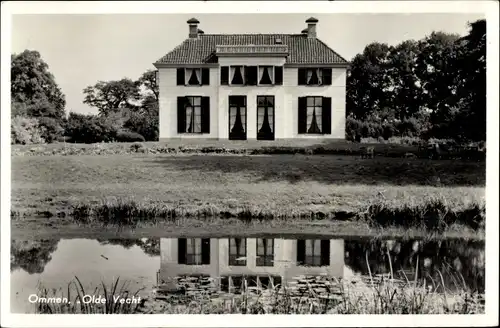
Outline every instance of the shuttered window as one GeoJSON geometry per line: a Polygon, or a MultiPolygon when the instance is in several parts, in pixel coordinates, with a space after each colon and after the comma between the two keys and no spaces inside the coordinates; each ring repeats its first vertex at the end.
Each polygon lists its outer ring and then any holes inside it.
{"type": "Polygon", "coordinates": [[[177,119],[178,133],[210,133],[210,102],[209,97],[191,96],[177,97],[177,119]]]}
{"type": "Polygon", "coordinates": [[[331,97],[326,97],[313,96],[309,97],[298,97],[298,134],[331,134],[331,97]]]}
{"type": "Polygon", "coordinates": [[[177,68],[177,74],[176,78],[177,82],[177,85],[191,86],[210,85],[210,68],[177,68]]]}
{"type": "Polygon", "coordinates": [[[302,266],[326,266],[330,265],[330,240],[321,240],[317,239],[313,240],[310,239],[306,240],[297,240],[297,265],[302,266]]]}
{"type": "Polygon", "coordinates": [[[332,85],[332,68],[298,68],[298,85],[317,86],[328,85],[332,85]]]}
{"type": "Polygon", "coordinates": [[[205,265],[210,264],[210,239],[200,238],[178,238],[178,264],[195,265],[205,265]]]}

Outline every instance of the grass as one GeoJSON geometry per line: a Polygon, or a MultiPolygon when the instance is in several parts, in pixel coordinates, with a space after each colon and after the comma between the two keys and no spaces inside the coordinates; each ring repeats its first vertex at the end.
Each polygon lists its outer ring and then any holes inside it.
{"type": "MultiPolygon", "coordinates": [[[[120,143],[77,144],[65,143],[59,143],[40,145],[12,145],[12,152],[13,156],[59,155],[63,156],[72,155],[107,155],[144,153],[153,154],[234,154],[257,155],[283,154],[350,155],[361,155],[364,147],[373,147],[375,155],[380,156],[401,158],[410,153],[426,159],[430,154],[419,150],[420,140],[413,138],[393,138],[390,140],[382,142],[372,139],[367,139],[362,143],[354,143],[343,140],[328,141],[309,139],[300,140],[290,139],[271,141],[224,141],[198,140],[194,139],[188,140],[173,140],[166,142],[120,143]]],[[[479,160],[484,160],[484,153],[475,154],[461,151],[452,153],[442,153],[443,158],[475,158],[479,160]]]]}
{"type": "Polygon", "coordinates": [[[120,217],[123,223],[140,219],[188,217],[196,218],[225,217],[248,219],[304,219],[309,220],[324,219],[347,220],[361,217],[368,222],[407,226],[410,218],[446,223],[465,222],[472,227],[480,227],[484,216],[485,190],[485,162],[438,161],[388,158],[361,159],[350,156],[331,156],[277,155],[273,156],[153,155],[110,155],[106,156],[41,156],[12,158],[12,218],[17,219],[34,215],[49,217],[73,216],[83,221],[90,220],[112,221],[120,217]]]}
{"type": "Polygon", "coordinates": [[[41,302],[35,303],[36,307],[35,312],[45,314],[63,314],[68,313],[91,314],[121,314],[136,313],[141,305],[141,302],[133,303],[114,301],[134,297],[138,298],[141,288],[134,293],[129,293],[129,282],[123,282],[119,288],[120,277],[117,278],[108,286],[103,282],[90,293],[86,291],[79,278],[75,275],[75,280],[67,284],[67,294],[58,295],[56,290],[51,291],[39,285],[38,297],[46,299],[55,298],[60,298],[61,302],[41,302]],[[87,296],[95,296],[99,298],[103,297],[104,302],[88,302],[87,296]]]}
{"type": "MultiPolygon", "coordinates": [[[[227,294],[214,298],[208,293],[200,293],[193,297],[183,297],[177,302],[159,301],[149,297],[136,304],[121,305],[113,302],[112,295],[126,297],[125,288],[117,289],[119,278],[108,287],[102,282],[102,288],[96,288],[93,295],[105,295],[106,304],[93,303],[82,305],[77,303],[86,293],[80,281],[76,276],[76,282],[68,284],[67,295],[57,295],[56,291],[51,292],[42,288],[39,294],[43,297],[66,297],[71,300],[71,286],[76,292],[75,301],[70,304],[45,303],[37,305],[35,311],[39,313],[82,313],[87,314],[104,313],[127,314],[131,313],[168,314],[336,314],[477,314],[484,313],[484,295],[471,291],[465,285],[450,291],[445,286],[442,273],[440,271],[441,282],[434,282],[430,289],[423,278],[419,280],[416,274],[413,281],[408,279],[398,280],[391,275],[387,277],[381,276],[373,276],[370,271],[369,277],[348,279],[327,278],[326,293],[319,293],[307,282],[307,290],[301,292],[288,286],[275,285],[271,282],[267,288],[260,286],[251,290],[246,283],[243,284],[241,294],[227,294]]],[[[138,296],[139,290],[133,294],[138,296]]]]}

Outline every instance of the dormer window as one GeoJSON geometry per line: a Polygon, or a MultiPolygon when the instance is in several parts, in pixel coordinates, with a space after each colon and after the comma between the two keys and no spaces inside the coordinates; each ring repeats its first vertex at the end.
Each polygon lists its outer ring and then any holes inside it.
{"type": "Polygon", "coordinates": [[[298,68],[298,85],[318,86],[327,85],[332,85],[332,68],[298,68]]]}
{"type": "Polygon", "coordinates": [[[177,68],[177,85],[194,86],[209,85],[210,77],[210,72],[208,68],[177,68]]]}

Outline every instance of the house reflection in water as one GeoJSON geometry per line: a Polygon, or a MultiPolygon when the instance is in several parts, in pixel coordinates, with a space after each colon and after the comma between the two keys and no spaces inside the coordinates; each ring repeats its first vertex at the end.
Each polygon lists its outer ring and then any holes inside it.
{"type": "Polygon", "coordinates": [[[160,289],[167,289],[174,288],[176,277],[182,276],[195,277],[210,277],[216,286],[223,290],[239,285],[244,276],[249,283],[267,284],[271,278],[274,284],[285,284],[294,277],[301,276],[319,276],[342,277],[344,268],[344,241],[340,239],[311,239],[303,240],[299,239],[261,238],[164,238],[160,239],[161,265],[157,276],[160,289]]]}

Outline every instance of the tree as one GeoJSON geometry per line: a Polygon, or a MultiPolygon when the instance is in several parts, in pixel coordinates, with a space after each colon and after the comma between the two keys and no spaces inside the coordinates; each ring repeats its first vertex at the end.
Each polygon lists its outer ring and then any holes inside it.
{"type": "Polygon", "coordinates": [[[377,43],[372,43],[366,46],[362,54],[356,55],[352,61],[351,66],[347,78],[347,103],[346,105],[347,115],[351,115],[357,119],[364,119],[372,111],[376,112],[385,107],[390,107],[391,99],[390,81],[387,73],[388,69],[390,48],[387,44],[377,43]]]}
{"type": "Polygon", "coordinates": [[[470,29],[468,35],[460,39],[457,51],[458,84],[457,95],[460,100],[460,110],[457,116],[456,125],[455,129],[461,129],[464,139],[476,141],[486,140],[486,21],[482,19],[469,24],[470,29]]]}
{"type": "Polygon", "coordinates": [[[105,116],[113,112],[119,111],[123,108],[132,108],[138,106],[135,102],[140,99],[140,91],[138,82],[135,82],[128,78],[124,78],[120,80],[106,82],[100,81],[93,86],[89,86],[83,90],[85,97],[83,102],[98,109],[100,115],[105,116]]]}
{"type": "Polygon", "coordinates": [[[138,84],[144,88],[148,94],[152,94],[156,100],[157,102],[159,99],[159,91],[157,82],[156,77],[157,71],[153,70],[147,70],[146,72],[142,74],[140,78],[137,80],[138,84]]]}
{"type": "Polygon", "coordinates": [[[26,50],[19,54],[13,54],[11,57],[11,102],[13,115],[27,115],[35,117],[49,117],[60,121],[65,115],[64,111],[66,102],[65,97],[58,86],[53,75],[48,70],[48,65],[43,60],[39,52],[35,51],[26,50]]]}
{"type": "Polygon", "coordinates": [[[11,271],[21,269],[25,271],[29,274],[39,274],[44,272],[44,268],[52,260],[52,255],[56,250],[60,239],[48,239],[50,240],[30,241],[11,240],[11,271]]]}
{"type": "Polygon", "coordinates": [[[394,112],[394,117],[400,120],[409,118],[419,111],[422,104],[422,83],[416,73],[416,62],[420,51],[418,43],[412,40],[407,40],[390,49],[389,58],[389,64],[388,75],[390,79],[390,84],[392,96],[392,103],[389,108],[394,112]]]}

